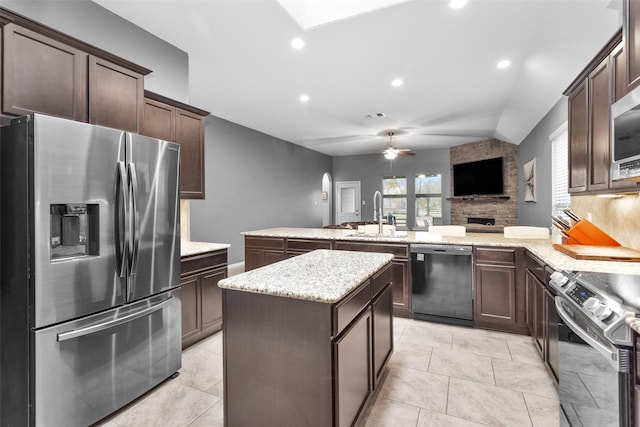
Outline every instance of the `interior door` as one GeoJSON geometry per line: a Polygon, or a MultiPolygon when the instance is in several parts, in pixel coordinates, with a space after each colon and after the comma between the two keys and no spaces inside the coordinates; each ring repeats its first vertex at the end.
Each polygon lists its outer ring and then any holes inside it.
{"type": "Polygon", "coordinates": [[[360,181],[351,181],[347,182],[336,182],[336,223],[339,224],[346,222],[353,222],[360,221],[361,216],[360,211],[361,196],[360,187],[360,181]]]}
{"type": "Polygon", "coordinates": [[[34,231],[33,242],[35,281],[34,327],[37,328],[100,311],[124,303],[124,282],[116,270],[116,254],[115,209],[117,166],[119,160],[124,160],[124,135],[122,131],[36,114],[33,119],[34,135],[32,159],[33,192],[34,231]]]}
{"type": "Polygon", "coordinates": [[[130,179],[134,228],[129,284],[127,293],[129,301],[137,300],[179,286],[181,269],[180,264],[179,168],[180,146],[174,143],[133,134],[127,134],[127,173],[130,179]]]}

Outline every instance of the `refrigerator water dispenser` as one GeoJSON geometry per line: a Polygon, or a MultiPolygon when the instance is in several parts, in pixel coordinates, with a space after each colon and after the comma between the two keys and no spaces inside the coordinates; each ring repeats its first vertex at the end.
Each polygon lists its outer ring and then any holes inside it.
{"type": "Polygon", "coordinates": [[[50,254],[51,260],[55,260],[92,255],[99,255],[99,246],[98,213],[99,209],[97,204],[72,204],[52,204],[50,211],[50,254]]]}

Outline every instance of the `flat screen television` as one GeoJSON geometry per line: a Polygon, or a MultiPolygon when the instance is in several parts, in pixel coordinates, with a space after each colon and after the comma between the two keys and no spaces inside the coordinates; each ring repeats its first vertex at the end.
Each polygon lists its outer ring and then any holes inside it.
{"type": "Polygon", "coordinates": [[[501,195],[504,193],[503,170],[503,157],[489,159],[453,165],[453,196],[490,195],[501,195]]]}

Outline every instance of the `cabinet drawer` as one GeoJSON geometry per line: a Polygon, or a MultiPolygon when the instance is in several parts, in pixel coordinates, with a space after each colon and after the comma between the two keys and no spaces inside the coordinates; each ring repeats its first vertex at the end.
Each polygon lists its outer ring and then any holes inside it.
{"type": "Polygon", "coordinates": [[[516,252],[515,248],[476,248],[476,263],[485,263],[506,265],[515,266],[516,252]]]}
{"type": "Polygon", "coordinates": [[[287,251],[292,250],[296,252],[307,251],[312,251],[318,249],[331,249],[331,241],[323,240],[314,240],[292,239],[287,239],[287,251]]]}
{"type": "MultiPolygon", "coordinates": [[[[372,277],[371,282],[371,300],[375,299],[378,294],[391,282],[393,281],[393,271],[392,264],[388,264],[385,269],[377,273],[372,277]]],[[[402,286],[402,284],[398,282],[398,286],[402,286]]]]}
{"type": "Polygon", "coordinates": [[[404,245],[380,243],[356,242],[337,241],[335,244],[335,249],[340,250],[361,251],[366,252],[389,253],[393,254],[397,258],[409,258],[409,249],[408,245],[404,245]]]}
{"type": "Polygon", "coordinates": [[[359,287],[337,304],[333,309],[333,337],[339,335],[342,330],[351,323],[351,322],[364,307],[368,305],[371,299],[371,283],[369,280],[359,287]]]}
{"type": "Polygon", "coordinates": [[[181,275],[182,277],[217,267],[227,266],[227,251],[214,252],[211,252],[182,258],[181,263],[182,271],[181,275]]]}
{"type": "Polygon", "coordinates": [[[284,238],[255,237],[245,236],[245,247],[250,247],[270,249],[284,249],[284,238]]]}

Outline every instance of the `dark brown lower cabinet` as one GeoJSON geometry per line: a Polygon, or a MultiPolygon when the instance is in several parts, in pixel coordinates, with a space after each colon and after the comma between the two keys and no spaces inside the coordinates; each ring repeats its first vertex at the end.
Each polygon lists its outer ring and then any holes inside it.
{"type": "Polygon", "coordinates": [[[479,247],[474,249],[475,271],[475,283],[474,326],[523,334],[527,334],[525,285],[518,275],[519,267],[522,263],[522,248],[479,247]]]}
{"type": "Polygon", "coordinates": [[[211,252],[182,258],[181,300],[182,304],[182,345],[183,349],[221,330],[222,326],[222,293],[218,285],[219,280],[227,277],[227,249],[211,252]]]}
{"type": "Polygon", "coordinates": [[[280,261],[285,259],[285,239],[283,238],[260,237],[246,236],[245,239],[245,272],[280,261]]]}
{"type": "Polygon", "coordinates": [[[335,410],[336,426],[352,426],[364,406],[373,387],[372,382],[370,353],[372,338],[372,324],[371,308],[366,308],[344,334],[334,342],[334,363],[337,374],[335,385],[335,410]]]}
{"type": "Polygon", "coordinates": [[[223,306],[225,322],[223,326],[224,406],[225,425],[278,426],[351,426],[360,422],[393,351],[391,265],[387,265],[339,301],[333,304],[223,289],[223,306]]]}
{"type": "Polygon", "coordinates": [[[558,325],[560,321],[555,305],[555,296],[549,289],[545,290],[547,321],[547,332],[546,343],[547,343],[545,359],[550,370],[557,381],[559,372],[559,329],[558,325]]]}

